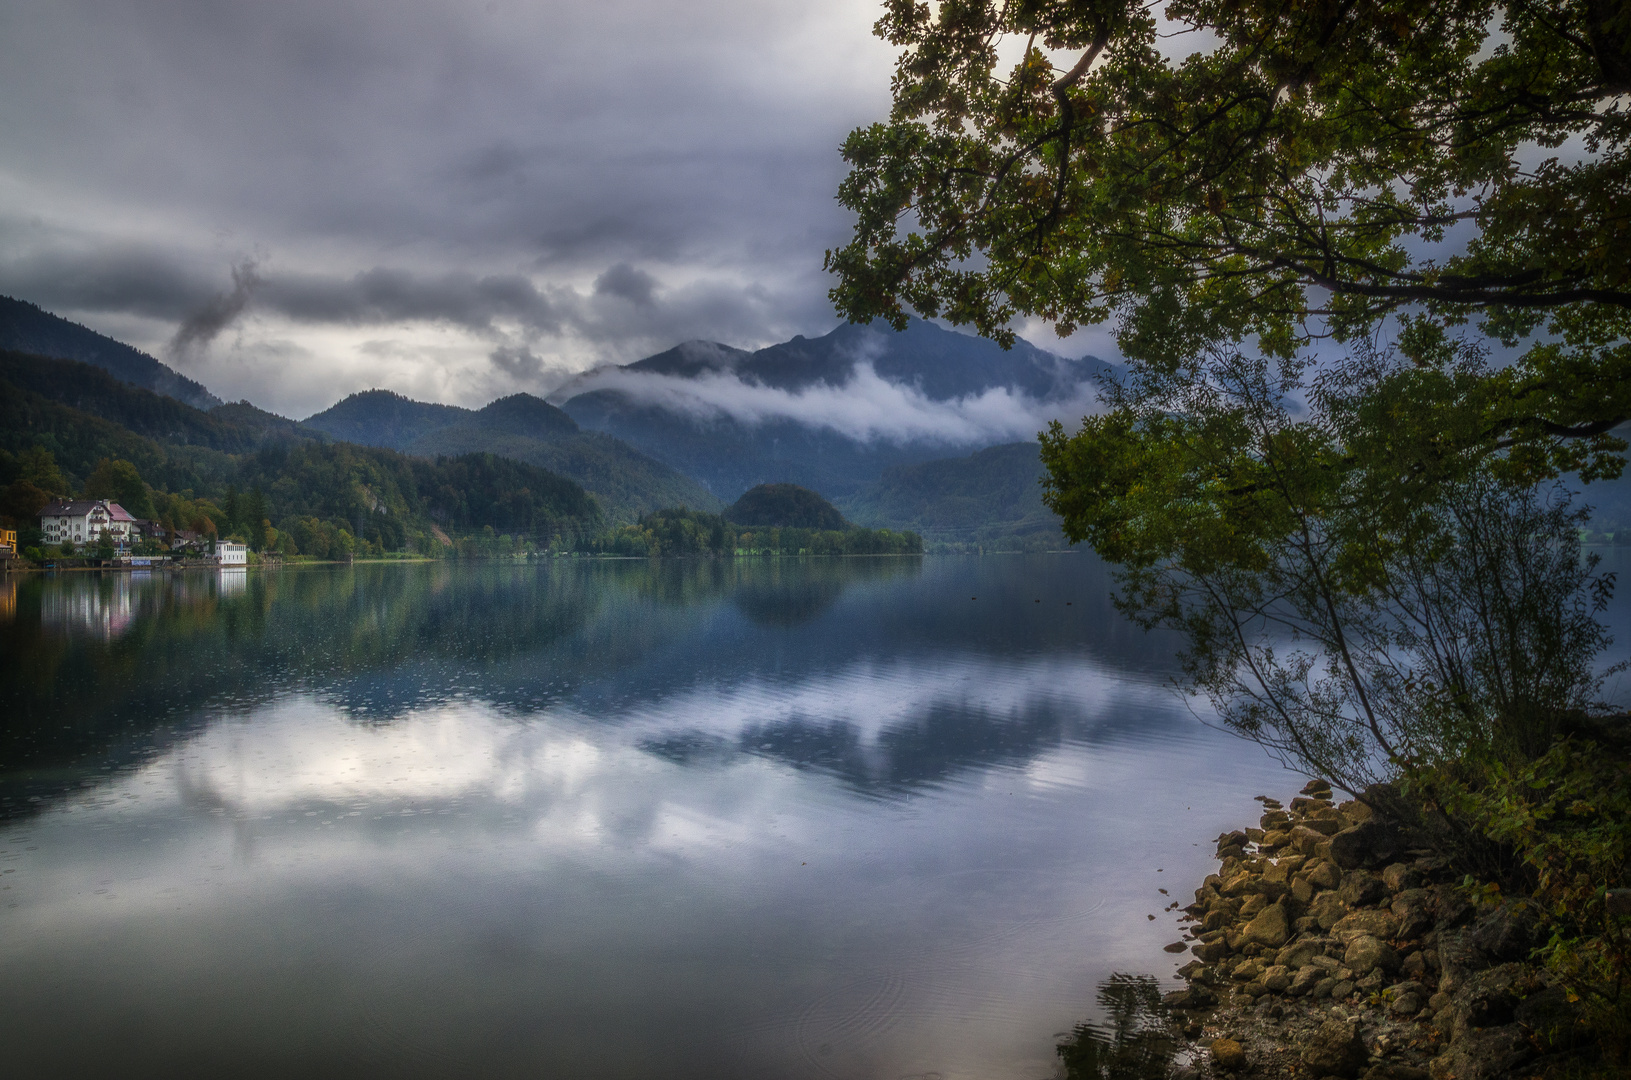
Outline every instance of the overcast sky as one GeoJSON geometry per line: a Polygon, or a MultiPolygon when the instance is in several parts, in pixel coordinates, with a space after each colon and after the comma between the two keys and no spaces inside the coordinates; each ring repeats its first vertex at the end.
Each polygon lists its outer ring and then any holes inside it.
{"type": "Polygon", "coordinates": [[[697,337],[749,348],[833,328],[821,253],[847,239],[848,220],[832,198],[844,171],[836,148],[851,128],[886,116],[893,51],[869,33],[880,7],[872,0],[598,0],[390,0],[12,0],[0,5],[0,290],[146,349],[226,396],[302,417],[355,390],[382,386],[430,400],[476,405],[514,389],[545,390],[593,363],[630,361],[697,337]]]}

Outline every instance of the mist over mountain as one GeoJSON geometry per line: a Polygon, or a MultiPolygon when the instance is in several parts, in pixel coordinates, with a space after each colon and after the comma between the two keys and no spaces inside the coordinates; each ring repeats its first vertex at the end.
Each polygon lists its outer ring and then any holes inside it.
{"type": "Polygon", "coordinates": [[[105,370],[123,382],[167,396],[199,409],[208,410],[223,402],[199,383],[182,375],[153,357],[128,345],[45,311],[31,303],[0,295],[0,349],[83,362],[105,370]]]}
{"type": "Polygon", "coordinates": [[[1094,409],[1094,377],[1113,367],[1092,357],[1071,361],[1021,341],[1007,351],[992,342],[915,320],[902,333],[876,326],[845,325],[817,339],[801,337],[751,353],[710,342],[691,342],[629,365],[599,368],[569,381],[548,395],[582,426],[615,435],[706,484],[716,495],[729,499],[758,484],[786,480],[835,497],[853,494],[890,468],[1032,437],[1051,419],[1073,420],[1094,409]]]}

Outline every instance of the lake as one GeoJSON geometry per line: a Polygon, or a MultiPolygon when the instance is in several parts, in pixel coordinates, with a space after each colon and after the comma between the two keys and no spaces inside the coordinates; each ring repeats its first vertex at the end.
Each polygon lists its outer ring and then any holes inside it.
{"type": "Polygon", "coordinates": [[[1102,564],[1076,554],[1029,557],[354,565],[244,571],[11,577],[0,584],[4,725],[0,780],[0,1036],[11,1075],[456,1077],[1037,1078],[1055,1076],[1058,1038],[1093,1013],[1095,987],[1114,971],[1149,972],[1175,987],[1176,912],[1211,865],[1211,837],[1256,818],[1255,794],[1288,795],[1302,783],[1254,746],[1206,726],[1168,686],[1175,640],[1142,632],[1115,614],[1102,564]]]}

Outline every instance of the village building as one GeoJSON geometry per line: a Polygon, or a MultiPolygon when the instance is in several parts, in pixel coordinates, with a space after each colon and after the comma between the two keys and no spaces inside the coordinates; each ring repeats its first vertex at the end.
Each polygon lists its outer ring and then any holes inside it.
{"type": "Polygon", "coordinates": [[[77,548],[95,545],[105,530],[119,553],[123,553],[129,548],[136,519],[116,503],[105,500],[54,500],[39,512],[40,525],[46,545],[72,544],[77,548]]]}
{"type": "Polygon", "coordinates": [[[247,545],[239,543],[221,541],[216,544],[214,558],[222,567],[239,566],[247,566],[247,545]]]}

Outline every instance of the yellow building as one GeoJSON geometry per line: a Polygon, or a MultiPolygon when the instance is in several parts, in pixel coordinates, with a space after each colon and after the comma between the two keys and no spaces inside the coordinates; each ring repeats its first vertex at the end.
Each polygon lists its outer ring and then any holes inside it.
{"type": "Polygon", "coordinates": [[[15,553],[17,549],[17,534],[15,530],[11,530],[0,528],[0,551],[15,553]]]}

